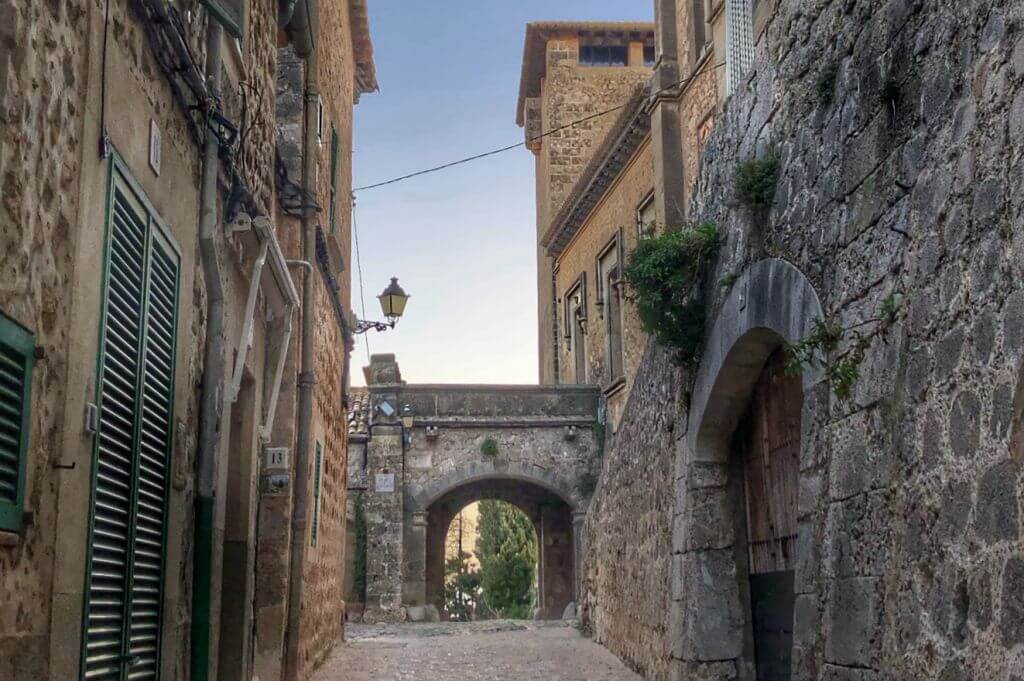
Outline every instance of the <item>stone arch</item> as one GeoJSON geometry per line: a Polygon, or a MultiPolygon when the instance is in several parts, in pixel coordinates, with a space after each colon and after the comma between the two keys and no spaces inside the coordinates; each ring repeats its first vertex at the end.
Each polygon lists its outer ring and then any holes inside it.
{"type": "MultiPolygon", "coordinates": [[[[698,460],[724,462],[728,457],[729,443],[741,414],[747,404],[755,382],[767,358],[782,342],[796,342],[811,333],[815,321],[825,317],[818,296],[812,285],[796,267],[782,259],[766,259],[753,264],[734,284],[709,334],[695,381],[690,407],[688,440],[689,448],[698,460]]],[[[803,373],[802,381],[805,394],[825,378],[822,366],[812,366],[803,373]]]]}
{"type": "Polygon", "coordinates": [[[577,510],[578,500],[570,484],[546,468],[526,463],[497,460],[481,460],[460,466],[441,477],[421,486],[407,485],[405,492],[406,509],[412,513],[422,513],[438,499],[456,489],[471,483],[487,480],[512,480],[531,483],[560,497],[573,511],[577,510]]]}
{"type": "MultiPolygon", "coordinates": [[[[749,586],[746,582],[746,530],[743,503],[742,467],[734,453],[734,438],[767,362],[784,342],[794,342],[808,335],[824,313],[814,287],[795,266],[778,258],[756,262],[735,282],[709,333],[691,397],[687,434],[677,451],[676,470],[682,484],[677,485],[674,560],[673,599],[680,604],[672,610],[672,631],[683,640],[672,643],[689,665],[711,664],[733,659],[740,679],[752,679],[755,672],[749,586]]],[[[800,381],[804,404],[811,390],[823,382],[824,370],[819,366],[807,368],[800,381]]]]}
{"type": "Polygon", "coordinates": [[[406,547],[409,552],[422,557],[422,565],[415,568],[417,578],[422,573],[422,589],[414,587],[409,592],[421,592],[425,603],[437,606],[439,613],[444,611],[445,540],[452,520],[465,506],[476,501],[489,500],[503,501],[517,508],[532,522],[538,547],[537,580],[537,617],[541,619],[558,619],[567,605],[575,599],[576,579],[576,515],[567,498],[550,479],[542,479],[535,475],[528,475],[522,470],[493,472],[476,470],[474,475],[452,475],[420,492],[418,501],[408,518],[408,527],[414,531],[406,535],[406,547]]]}

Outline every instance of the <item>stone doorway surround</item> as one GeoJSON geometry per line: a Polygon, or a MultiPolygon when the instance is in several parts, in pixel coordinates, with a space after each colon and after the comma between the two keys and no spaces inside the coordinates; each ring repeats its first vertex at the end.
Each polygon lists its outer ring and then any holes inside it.
{"type": "MultiPolygon", "coordinates": [[[[812,285],[796,267],[780,259],[766,259],[753,264],[733,285],[714,322],[694,384],[688,417],[689,429],[676,450],[676,515],[674,519],[671,618],[672,678],[734,678],[744,681],[755,679],[752,635],[742,536],[742,503],[735,469],[731,469],[734,434],[767,359],[782,343],[797,341],[812,331],[814,321],[823,317],[821,303],[812,285]]],[[[811,455],[807,424],[813,420],[813,411],[829,398],[822,368],[813,366],[802,375],[803,402],[801,438],[801,492],[805,463],[811,455]]],[[[801,641],[816,625],[801,614],[801,599],[818,597],[801,589],[803,573],[808,570],[807,552],[812,533],[803,528],[805,500],[801,498],[796,580],[797,605],[794,626],[794,660],[799,659],[801,641]]]]}

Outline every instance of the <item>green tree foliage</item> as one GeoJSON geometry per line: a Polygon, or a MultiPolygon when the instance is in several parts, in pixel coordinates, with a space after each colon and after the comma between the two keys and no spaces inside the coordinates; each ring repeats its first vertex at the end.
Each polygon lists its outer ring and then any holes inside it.
{"type": "Polygon", "coordinates": [[[470,554],[465,552],[459,557],[453,556],[446,561],[445,596],[445,609],[451,621],[470,621],[476,611],[480,595],[481,576],[479,570],[470,570],[469,565],[470,554]]]}
{"type": "Polygon", "coordinates": [[[693,227],[666,231],[654,237],[642,239],[632,253],[624,273],[631,299],[635,302],[644,329],[655,336],[660,345],[676,350],[676,362],[682,366],[692,366],[698,363],[705,322],[705,302],[700,289],[706,270],[717,253],[719,245],[718,229],[714,223],[707,222],[693,227]]]}
{"type": "Polygon", "coordinates": [[[486,607],[498,617],[514,619],[529,618],[534,602],[534,585],[538,552],[533,524],[522,512],[505,502],[486,500],[480,503],[480,516],[478,528],[477,556],[481,564],[480,579],[482,598],[486,607]]]}
{"type": "Polygon", "coordinates": [[[362,495],[356,496],[354,521],[355,531],[355,554],[353,562],[353,592],[360,602],[365,602],[367,575],[367,528],[362,495]]]}

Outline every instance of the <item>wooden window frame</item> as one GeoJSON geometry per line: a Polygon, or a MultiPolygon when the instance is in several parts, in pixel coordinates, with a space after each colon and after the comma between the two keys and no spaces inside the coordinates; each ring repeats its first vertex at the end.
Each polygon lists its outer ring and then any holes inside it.
{"type": "MultiPolygon", "coordinates": [[[[21,420],[16,448],[17,454],[15,493],[13,502],[0,501],[0,530],[19,533],[23,530],[27,451],[30,429],[32,371],[34,360],[35,337],[33,333],[0,311],[0,346],[13,355],[12,360],[16,361],[20,360],[22,391],[20,396],[11,394],[14,400],[20,400],[20,412],[21,420]]],[[[5,366],[1,368],[5,373],[10,367],[5,366]]],[[[7,357],[3,362],[7,365],[7,357]]]]}

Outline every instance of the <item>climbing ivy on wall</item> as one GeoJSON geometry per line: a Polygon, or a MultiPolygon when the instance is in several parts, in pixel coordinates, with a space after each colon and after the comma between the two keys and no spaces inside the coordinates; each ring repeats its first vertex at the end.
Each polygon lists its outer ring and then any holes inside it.
{"type": "Polygon", "coordinates": [[[860,368],[867,350],[870,346],[873,335],[864,333],[861,329],[871,325],[884,334],[895,321],[898,310],[895,296],[891,294],[882,301],[877,316],[846,328],[828,319],[819,319],[814,322],[814,328],[808,336],[794,343],[787,343],[785,347],[786,359],[786,374],[791,375],[800,375],[808,368],[817,365],[823,366],[828,381],[836,397],[844,401],[851,397],[853,388],[860,375],[860,368]],[[845,340],[849,343],[848,349],[839,357],[830,359],[845,340]]]}
{"type": "Polygon", "coordinates": [[[719,233],[715,223],[707,222],[695,226],[665,231],[652,237],[642,239],[632,253],[624,273],[629,298],[635,303],[644,330],[655,336],[659,343],[675,351],[675,362],[681,366],[695,366],[699,360],[706,313],[702,285],[707,271],[719,249],[719,233]]]}
{"type": "Polygon", "coordinates": [[[356,497],[354,508],[355,552],[353,562],[353,587],[354,595],[360,600],[357,602],[365,602],[367,578],[367,528],[362,495],[356,497]]]}

